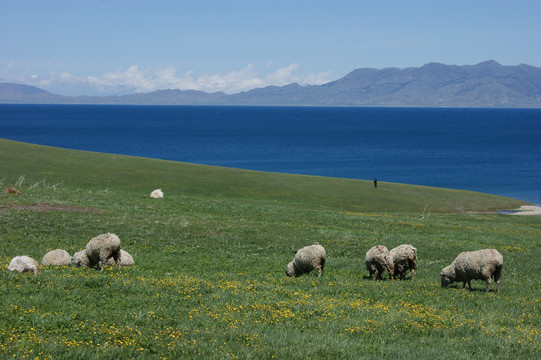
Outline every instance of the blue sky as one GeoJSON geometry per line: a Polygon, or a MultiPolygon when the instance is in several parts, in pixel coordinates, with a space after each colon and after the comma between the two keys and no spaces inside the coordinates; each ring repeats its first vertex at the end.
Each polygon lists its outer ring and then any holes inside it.
{"type": "Polygon", "coordinates": [[[457,0],[409,0],[332,1],[300,0],[241,1],[235,0],[154,1],[124,0],[0,0],[0,82],[15,82],[34,85],[62,95],[100,95],[145,92],[163,89],[194,89],[208,92],[221,91],[233,93],[270,85],[284,85],[294,82],[302,84],[318,84],[337,79],[358,67],[418,67],[430,62],[460,65],[473,64],[492,59],[504,65],[528,64],[541,67],[541,1],[457,0]]]}

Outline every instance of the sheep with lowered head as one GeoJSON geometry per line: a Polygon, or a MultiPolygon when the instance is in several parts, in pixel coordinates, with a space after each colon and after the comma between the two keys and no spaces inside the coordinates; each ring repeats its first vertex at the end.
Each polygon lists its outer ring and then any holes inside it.
{"type": "Polygon", "coordinates": [[[318,270],[318,276],[321,276],[325,265],[326,256],[326,252],[323,246],[319,245],[317,242],[312,245],[301,248],[297,251],[292,262],[289,263],[286,268],[286,275],[292,277],[297,277],[305,273],[309,273],[314,270],[318,270]]]}
{"type": "Polygon", "coordinates": [[[87,257],[85,249],[75,253],[73,256],[73,257],[72,261],[74,265],[84,267],[90,267],[90,263],[88,257],[87,257]]]}
{"type": "MultiPolygon", "coordinates": [[[[120,251],[121,256],[120,265],[123,266],[130,266],[135,264],[133,257],[127,252],[122,249],[120,251]]],[[[111,258],[104,264],[107,265],[115,265],[114,259],[112,258],[111,258]]]]}
{"type": "Polygon", "coordinates": [[[365,263],[366,267],[369,272],[370,276],[374,280],[381,279],[384,271],[386,271],[391,279],[393,279],[394,273],[394,267],[393,260],[388,250],[385,246],[381,245],[376,245],[370,249],[366,254],[365,259],[365,263]]]}
{"type": "Polygon", "coordinates": [[[103,270],[103,266],[110,258],[114,259],[116,265],[120,268],[121,257],[120,248],[120,240],[117,235],[110,233],[106,233],[93,238],[88,242],[84,250],[75,254],[74,255],[74,264],[86,267],[95,267],[98,269],[103,270]]]}
{"type": "Polygon", "coordinates": [[[44,255],[41,261],[41,265],[46,266],[67,266],[71,265],[71,261],[72,261],[71,257],[68,252],[62,249],[56,249],[51,251],[50,251],[44,255]]]}
{"type": "Polygon", "coordinates": [[[463,289],[467,282],[471,291],[471,280],[483,280],[487,283],[485,292],[489,291],[491,280],[492,277],[496,283],[496,291],[499,292],[499,288],[501,273],[503,265],[503,257],[496,249],[486,249],[476,251],[460,253],[455,259],[452,264],[444,268],[440,274],[441,280],[441,286],[445,287],[454,282],[463,282],[463,289]]]}
{"type": "Polygon", "coordinates": [[[39,274],[39,265],[37,261],[32,258],[25,255],[20,256],[15,256],[11,261],[6,270],[12,271],[16,271],[20,273],[28,272],[32,272],[35,274],[39,274]]]}
{"type": "Polygon", "coordinates": [[[390,250],[390,254],[393,260],[394,268],[394,272],[396,275],[400,275],[400,280],[404,280],[406,275],[407,270],[411,270],[411,277],[414,281],[415,272],[417,268],[417,249],[411,245],[404,244],[390,250]]]}

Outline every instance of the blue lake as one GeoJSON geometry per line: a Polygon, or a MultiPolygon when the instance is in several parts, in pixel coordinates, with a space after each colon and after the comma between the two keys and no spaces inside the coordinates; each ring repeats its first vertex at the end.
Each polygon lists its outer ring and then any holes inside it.
{"type": "Polygon", "coordinates": [[[36,105],[0,105],[0,137],[26,142],[67,148],[274,172],[316,175],[370,180],[377,177],[382,187],[385,181],[478,191],[516,198],[541,205],[541,109],[480,109],[267,107],[138,106],[36,105]]]}

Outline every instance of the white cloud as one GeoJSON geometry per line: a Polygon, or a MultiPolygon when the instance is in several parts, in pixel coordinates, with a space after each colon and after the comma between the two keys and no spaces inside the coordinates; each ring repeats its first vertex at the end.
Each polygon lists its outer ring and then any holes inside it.
{"type": "Polygon", "coordinates": [[[64,95],[120,95],[138,92],[139,93],[167,89],[198,90],[206,92],[222,92],[231,94],[271,85],[282,86],[295,82],[302,85],[313,84],[321,84],[330,80],[331,72],[324,72],[308,74],[297,74],[300,68],[299,64],[295,63],[280,68],[273,68],[273,64],[269,62],[260,70],[252,63],[239,70],[235,70],[225,73],[204,73],[199,75],[190,70],[178,75],[178,68],[172,65],[163,67],[141,69],[138,65],[132,65],[125,71],[120,70],[99,75],[85,76],[78,76],[67,73],[56,74],[52,73],[47,76],[37,75],[21,80],[36,86],[42,87],[52,92],[64,95]]]}

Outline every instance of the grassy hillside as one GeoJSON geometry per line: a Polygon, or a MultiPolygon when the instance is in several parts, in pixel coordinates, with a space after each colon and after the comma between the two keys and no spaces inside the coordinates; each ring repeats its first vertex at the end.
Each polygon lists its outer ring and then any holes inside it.
{"type": "Polygon", "coordinates": [[[60,149],[0,140],[0,182],[3,187],[17,185],[23,196],[0,193],[0,267],[5,269],[13,256],[27,254],[39,261],[46,252],[60,247],[71,254],[82,249],[91,238],[107,231],[119,235],[123,248],[135,258],[136,266],[120,269],[108,267],[102,272],[81,268],[43,268],[38,276],[1,271],[0,358],[81,359],[113,358],[170,359],[186,358],[241,359],[374,358],[507,359],[540,357],[540,299],[541,217],[500,215],[494,210],[516,208],[523,202],[479,193],[384,183],[374,190],[372,182],[255,172],[60,149]],[[439,284],[439,272],[462,251],[496,247],[505,259],[500,293],[483,294],[484,283],[473,280],[474,291],[463,290],[460,283],[443,290],[439,284]],[[368,248],[379,243],[391,248],[407,242],[418,248],[419,266],[415,281],[369,281],[363,259],[368,248]],[[285,277],[285,266],[293,257],[293,250],[317,241],[327,249],[328,260],[323,276],[285,277]],[[163,188],[165,199],[149,199],[148,194],[155,188],[163,188]],[[418,218],[426,206],[425,219],[418,218]]]}
{"type": "Polygon", "coordinates": [[[371,181],[365,181],[296,175],[268,173],[123,156],[68,150],[28,144],[0,139],[0,157],[4,160],[0,164],[0,173],[7,183],[15,183],[22,174],[28,184],[45,180],[51,184],[61,182],[64,188],[84,188],[102,190],[106,189],[122,192],[146,194],[154,188],[160,187],[169,195],[177,195],[201,197],[212,199],[238,199],[261,202],[277,202],[317,209],[341,209],[354,212],[422,212],[425,207],[433,212],[457,213],[470,212],[482,212],[516,208],[526,203],[501,197],[464,191],[379,182],[379,187],[375,190],[371,181]]]}

